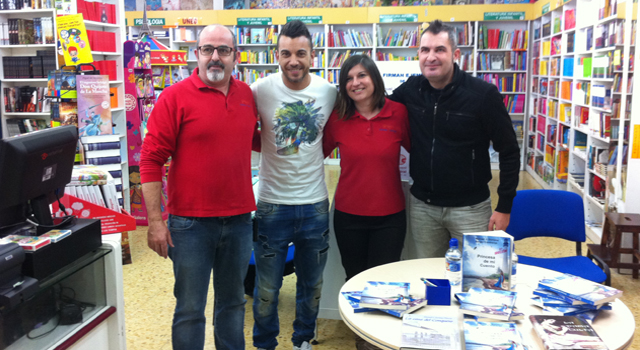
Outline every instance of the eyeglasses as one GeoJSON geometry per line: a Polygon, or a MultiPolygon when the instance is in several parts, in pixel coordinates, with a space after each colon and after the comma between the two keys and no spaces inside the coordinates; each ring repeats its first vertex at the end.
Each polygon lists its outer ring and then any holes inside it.
{"type": "Polygon", "coordinates": [[[230,47],[226,46],[220,46],[218,47],[207,45],[204,46],[199,46],[198,49],[201,55],[206,56],[212,56],[215,50],[217,50],[219,56],[230,56],[234,49],[230,47]]]}

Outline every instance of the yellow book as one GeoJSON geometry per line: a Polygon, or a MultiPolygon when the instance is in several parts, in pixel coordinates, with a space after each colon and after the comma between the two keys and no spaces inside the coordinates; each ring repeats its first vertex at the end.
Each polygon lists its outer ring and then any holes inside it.
{"type": "Polygon", "coordinates": [[[540,64],[540,75],[547,75],[547,61],[541,61],[540,64]]]}
{"type": "Polygon", "coordinates": [[[61,16],[56,18],[58,35],[62,47],[65,65],[70,66],[75,66],[84,63],[90,63],[94,62],[82,14],[78,14],[76,15],[69,15],[61,16]]]}
{"type": "Polygon", "coordinates": [[[542,43],[542,55],[545,56],[549,56],[550,54],[551,49],[551,45],[550,41],[546,41],[542,43]]]}

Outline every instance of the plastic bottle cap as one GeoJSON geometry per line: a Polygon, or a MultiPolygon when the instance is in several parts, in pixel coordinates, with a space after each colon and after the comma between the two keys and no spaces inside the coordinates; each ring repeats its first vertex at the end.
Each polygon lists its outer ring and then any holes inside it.
{"type": "Polygon", "coordinates": [[[451,249],[451,247],[458,247],[458,240],[455,238],[451,238],[449,244],[451,249]]]}

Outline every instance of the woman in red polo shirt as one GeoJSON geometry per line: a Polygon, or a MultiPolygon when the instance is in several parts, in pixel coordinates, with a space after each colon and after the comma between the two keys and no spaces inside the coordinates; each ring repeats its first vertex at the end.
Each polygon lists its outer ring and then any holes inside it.
{"type": "Polygon", "coordinates": [[[405,201],[401,183],[399,168],[400,149],[401,145],[408,151],[410,147],[409,124],[405,105],[386,99],[384,83],[375,63],[368,55],[356,55],[347,59],[341,67],[339,79],[339,92],[335,108],[325,128],[323,139],[324,151],[326,156],[339,147],[341,172],[335,196],[334,229],[344,268],[348,279],[369,268],[391,262],[399,261],[403,247],[406,229],[405,201]]]}

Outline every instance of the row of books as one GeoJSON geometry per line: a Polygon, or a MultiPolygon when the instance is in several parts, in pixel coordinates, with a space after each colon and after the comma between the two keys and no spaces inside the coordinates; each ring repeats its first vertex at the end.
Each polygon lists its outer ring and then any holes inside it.
{"type": "MultiPolygon", "coordinates": [[[[472,52],[461,52],[459,60],[457,62],[459,66],[459,68],[465,71],[469,72],[473,70],[473,63],[474,61],[472,52]]],[[[416,60],[418,59],[416,55],[416,60]]]]}
{"type": "Polygon", "coordinates": [[[380,26],[378,26],[378,46],[385,47],[413,47],[417,46],[418,36],[419,38],[420,29],[418,28],[414,30],[406,30],[401,28],[398,32],[392,33],[392,28],[390,28],[385,36],[382,35],[382,31],[380,26]]]}
{"type": "Polygon", "coordinates": [[[608,109],[612,108],[611,91],[611,86],[607,85],[599,84],[593,84],[591,90],[591,106],[599,108],[608,109]]]}
{"type": "Polygon", "coordinates": [[[6,119],[7,132],[9,137],[15,136],[34,131],[38,130],[42,130],[48,128],[49,124],[43,119],[31,119],[14,118],[10,119],[6,119]]]}
{"type": "MultiPolygon", "coordinates": [[[[612,90],[615,93],[621,93],[622,91],[622,75],[618,73],[617,72],[614,76],[614,80],[612,90]]],[[[633,93],[633,75],[629,75],[628,77],[627,84],[627,89],[626,93],[630,94],[633,93]]]]}
{"type": "Polygon", "coordinates": [[[486,25],[482,25],[477,29],[479,30],[478,37],[478,49],[501,49],[524,50],[528,48],[528,30],[516,30],[509,32],[498,29],[488,29],[486,25]]]}
{"type": "Polygon", "coordinates": [[[479,74],[478,78],[493,84],[497,86],[500,92],[525,92],[526,86],[526,74],[518,73],[511,76],[502,75],[494,74],[479,74]]]}
{"type": "Polygon", "coordinates": [[[526,70],[526,63],[527,57],[526,52],[505,52],[503,53],[482,53],[478,54],[478,64],[479,70],[485,71],[492,70],[508,71],[517,70],[526,70]]]}
{"type": "Polygon", "coordinates": [[[83,14],[83,18],[87,20],[104,23],[116,24],[116,20],[117,4],[112,3],[108,0],[77,0],[77,14],[83,14]]]}
{"type": "Polygon", "coordinates": [[[22,112],[34,112],[38,113],[45,112],[49,112],[50,108],[49,101],[44,98],[47,93],[47,87],[40,87],[22,86],[20,87],[14,86],[12,87],[3,87],[5,112],[9,113],[22,112]]]}
{"type": "Polygon", "coordinates": [[[53,18],[51,17],[37,17],[31,19],[9,18],[7,23],[0,23],[0,38],[2,45],[18,45],[41,44],[55,44],[53,18]]]}
{"type": "Polygon", "coordinates": [[[2,56],[3,64],[4,79],[37,79],[47,77],[46,72],[56,69],[55,52],[52,50],[38,50],[35,56],[2,56]]]}
{"type": "Polygon", "coordinates": [[[315,33],[311,33],[312,39],[312,43],[314,48],[325,47],[325,36],[323,32],[313,32],[315,33]]]}
{"type": "Polygon", "coordinates": [[[333,31],[333,25],[329,34],[329,38],[328,42],[330,47],[369,47],[373,46],[373,41],[369,32],[363,31],[359,32],[353,29],[349,29],[345,31],[341,30],[333,31]]]}
{"type": "Polygon", "coordinates": [[[277,63],[276,55],[276,51],[274,48],[269,50],[261,51],[256,51],[248,50],[240,52],[240,58],[239,63],[246,64],[273,64],[277,63]]]}
{"type": "Polygon", "coordinates": [[[350,56],[355,55],[366,55],[371,56],[371,52],[370,50],[360,51],[355,51],[347,50],[344,52],[335,52],[331,58],[329,62],[329,67],[336,68],[338,68],[342,66],[342,65],[350,56]]]}
{"type": "Polygon", "coordinates": [[[468,46],[473,45],[473,39],[474,35],[473,32],[474,28],[471,22],[466,22],[462,27],[454,26],[457,41],[457,45],[461,45],[468,46]]]}
{"type": "MultiPolygon", "coordinates": [[[[379,51],[376,53],[376,57],[378,61],[415,61],[419,60],[417,55],[411,56],[405,56],[395,55],[392,53],[387,53],[379,51]]],[[[463,69],[464,69],[461,64],[460,66],[462,70],[463,69]]],[[[462,56],[461,59],[462,60],[462,56]]]]}
{"type": "MultiPolygon", "coordinates": [[[[195,42],[200,33],[201,29],[196,28],[192,27],[178,27],[173,29],[174,33],[174,36],[173,40],[176,41],[193,41],[195,42]]],[[[236,35],[237,37],[237,33],[236,31],[236,35]]]]}
{"type": "Polygon", "coordinates": [[[506,95],[503,97],[503,101],[509,113],[517,113],[519,114],[524,113],[524,104],[527,96],[523,95],[506,95]]]}
{"type": "Polygon", "coordinates": [[[54,8],[55,4],[54,0],[0,0],[0,11],[7,10],[37,9],[50,9],[54,8]]]}
{"type": "Polygon", "coordinates": [[[233,77],[248,84],[250,84],[256,81],[261,78],[265,77],[275,72],[274,70],[270,69],[265,70],[261,70],[249,69],[245,68],[236,70],[233,77]]]}

